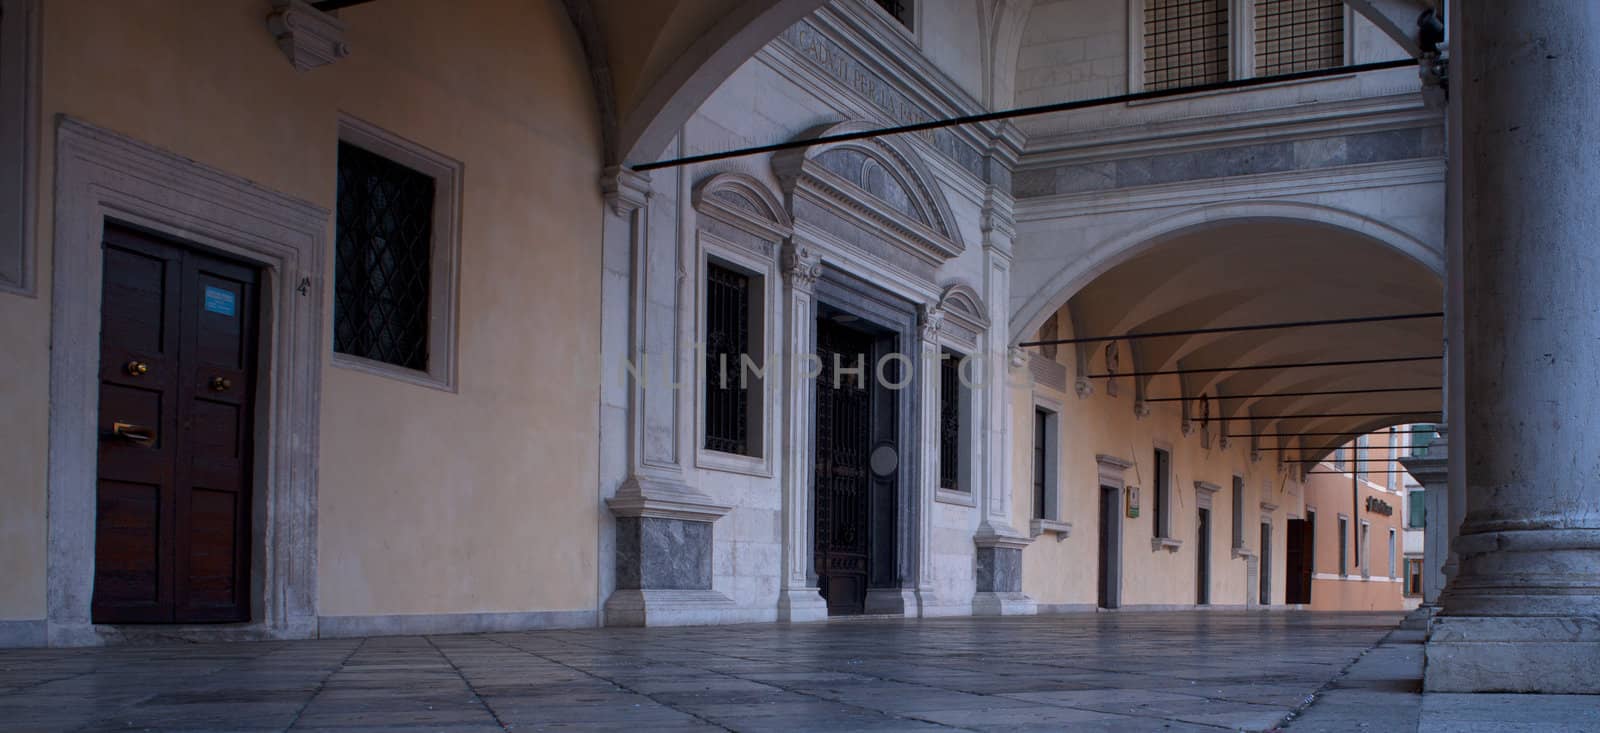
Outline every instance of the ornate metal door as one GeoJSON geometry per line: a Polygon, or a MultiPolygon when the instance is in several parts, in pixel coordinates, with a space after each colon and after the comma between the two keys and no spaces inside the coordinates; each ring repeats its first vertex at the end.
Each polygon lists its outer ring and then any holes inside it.
{"type": "Polygon", "coordinates": [[[868,588],[871,480],[867,463],[872,434],[871,413],[872,337],[822,319],[817,325],[817,354],[822,362],[816,393],[815,493],[814,562],[822,595],[826,598],[830,614],[862,614],[868,588]],[[859,372],[849,371],[858,365],[864,367],[859,372]],[[843,370],[835,370],[835,357],[843,370]]]}

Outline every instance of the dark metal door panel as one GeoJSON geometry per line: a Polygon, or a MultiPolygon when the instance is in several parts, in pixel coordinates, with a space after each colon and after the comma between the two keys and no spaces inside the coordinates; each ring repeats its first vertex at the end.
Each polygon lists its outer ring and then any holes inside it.
{"type": "Polygon", "coordinates": [[[872,340],[866,335],[826,321],[818,321],[817,354],[822,360],[821,374],[817,377],[815,487],[814,565],[831,614],[851,614],[863,612],[867,592],[871,535],[871,479],[867,462],[872,437],[870,376],[872,340]],[[836,358],[841,372],[862,365],[862,373],[835,372],[836,358]]]}

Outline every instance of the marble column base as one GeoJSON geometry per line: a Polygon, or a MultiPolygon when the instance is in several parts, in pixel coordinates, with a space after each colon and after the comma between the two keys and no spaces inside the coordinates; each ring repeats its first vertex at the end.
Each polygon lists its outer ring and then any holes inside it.
{"type": "Polygon", "coordinates": [[[748,622],[754,620],[749,612],[741,609],[727,596],[712,590],[639,590],[619,589],[609,597],[604,607],[605,625],[631,627],[654,626],[701,625],[748,622]]]}
{"type": "Polygon", "coordinates": [[[1553,694],[1600,694],[1600,617],[1502,617],[1438,616],[1433,619],[1425,649],[1424,689],[1428,692],[1503,692],[1553,694]]]}
{"type": "Polygon", "coordinates": [[[814,587],[803,587],[801,588],[785,588],[780,591],[778,606],[778,620],[793,623],[824,621],[829,617],[825,599],[820,596],[819,589],[814,587]]]}

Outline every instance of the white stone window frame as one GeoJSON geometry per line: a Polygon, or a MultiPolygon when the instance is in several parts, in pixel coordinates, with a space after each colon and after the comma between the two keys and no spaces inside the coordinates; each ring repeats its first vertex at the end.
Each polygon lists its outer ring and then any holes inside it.
{"type": "MultiPolygon", "coordinates": [[[[1229,81],[1255,78],[1255,0],[1228,0],[1228,29],[1229,81]],[[1238,21],[1247,18],[1247,23],[1238,21]]],[[[1144,10],[1146,0],[1126,0],[1128,22],[1127,65],[1128,70],[1127,89],[1129,93],[1144,91],[1144,10]]],[[[1346,3],[1344,7],[1343,36],[1343,65],[1349,65],[1352,60],[1354,11],[1346,3]]],[[[1286,84],[1306,83],[1302,80],[1286,84]]],[[[1209,92],[1213,94],[1227,92],[1209,92]]]]}
{"type": "Polygon", "coordinates": [[[317,482],[324,320],[325,246],[331,220],[328,210],[73,118],[61,117],[56,132],[52,330],[48,479],[48,642],[50,646],[91,645],[120,640],[138,627],[92,624],[90,609],[94,570],[99,341],[103,227],[108,218],[250,261],[261,268],[261,326],[252,517],[251,621],[242,623],[161,626],[162,637],[200,641],[315,637],[317,630],[317,482]]]}
{"type": "Polygon", "coordinates": [[[38,115],[40,39],[40,12],[38,0],[0,0],[0,291],[32,297],[36,294],[36,193],[38,141],[38,115]]]}
{"type": "MultiPolygon", "coordinates": [[[[1055,533],[1057,541],[1065,540],[1070,534],[1072,525],[1063,517],[1062,448],[1063,433],[1061,428],[1064,405],[1061,401],[1035,392],[1032,398],[1033,411],[1030,415],[1030,425],[1036,427],[1035,419],[1039,410],[1047,413],[1046,424],[1047,430],[1045,446],[1046,450],[1045,460],[1046,474],[1044,481],[1046,492],[1046,504],[1043,517],[1032,517],[1030,524],[1030,536],[1035,537],[1048,533],[1055,533]]],[[[1030,459],[1030,472],[1035,467],[1030,459]]]]}
{"type": "MultiPolygon", "coordinates": [[[[708,267],[714,263],[737,271],[750,277],[754,313],[750,314],[752,343],[759,346],[760,368],[765,374],[759,379],[751,375],[747,431],[757,433],[758,455],[742,455],[705,448],[705,385],[700,373],[701,364],[694,364],[695,466],[703,469],[768,478],[773,476],[774,439],[778,429],[774,404],[776,392],[782,381],[777,360],[779,335],[774,316],[779,312],[781,276],[775,259],[758,255],[712,232],[702,229],[696,233],[696,265],[695,344],[704,346],[707,337],[706,304],[708,267]]],[[[730,364],[730,380],[737,376],[738,365],[730,364]]]]}
{"type": "Polygon", "coordinates": [[[1352,542],[1349,536],[1350,526],[1350,516],[1344,513],[1337,513],[1336,527],[1339,533],[1339,539],[1335,542],[1338,549],[1338,578],[1344,579],[1349,577],[1349,546],[1352,542]]]}
{"type": "Polygon", "coordinates": [[[1151,511],[1151,520],[1159,529],[1164,523],[1166,531],[1163,535],[1157,531],[1151,539],[1152,551],[1166,550],[1176,554],[1183,542],[1176,538],[1174,505],[1178,494],[1174,487],[1176,481],[1175,452],[1173,444],[1166,440],[1154,440],[1150,455],[1152,459],[1152,471],[1156,470],[1154,457],[1156,451],[1164,452],[1166,456],[1164,475],[1152,474],[1150,504],[1153,509],[1157,503],[1157,494],[1161,494],[1159,516],[1156,511],[1151,511]]]}
{"type": "MultiPolygon", "coordinates": [[[[459,271],[460,267],[463,163],[369,122],[344,114],[338,121],[338,139],[432,177],[435,182],[432,234],[430,238],[428,342],[427,367],[421,371],[332,349],[331,365],[451,393],[458,392],[459,271]]],[[[338,309],[336,293],[330,301],[330,310],[338,309]]],[[[337,280],[336,261],[333,274],[337,280]]]]}

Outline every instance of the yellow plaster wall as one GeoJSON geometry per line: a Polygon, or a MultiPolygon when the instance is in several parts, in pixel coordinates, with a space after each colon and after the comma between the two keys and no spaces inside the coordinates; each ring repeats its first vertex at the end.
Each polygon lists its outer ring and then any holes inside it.
{"type": "MultiPolygon", "coordinates": [[[[1390,434],[1379,432],[1369,435],[1369,448],[1361,453],[1371,458],[1369,481],[1359,481],[1350,474],[1315,474],[1308,477],[1306,488],[1306,505],[1316,510],[1314,579],[1310,606],[1315,610],[1403,610],[1410,605],[1403,594],[1405,584],[1396,581],[1404,577],[1404,483],[1396,481],[1398,493],[1386,491],[1387,475],[1375,472],[1401,468],[1400,463],[1387,461],[1390,434]],[[1338,521],[1340,513],[1349,518],[1347,546],[1347,576],[1338,578],[1339,570],[1338,521]],[[1370,522],[1369,567],[1362,567],[1358,562],[1361,520],[1370,522]],[[1382,501],[1394,509],[1391,516],[1367,510],[1366,502],[1370,496],[1382,501]],[[1392,528],[1396,533],[1394,573],[1390,575],[1388,551],[1388,533],[1392,528]]],[[[1333,464],[1325,462],[1316,466],[1317,471],[1334,471],[1333,464]]]]}
{"type": "MultiPolygon", "coordinates": [[[[601,512],[596,497],[598,252],[600,140],[586,62],[558,0],[476,4],[471,11],[430,0],[390,0],[345,10],[352,56],[312,72],[295,72],[264,27],[267,3],[251,0],[176,3],[169,0],[55,0],[45,6],[38,299],[0,295],[0,335],[14,352],[0,362],[0,397],[12,426],[0,446],[0,557],[6,558],[6,582],[0,584],[0,618],[40,618],[44,612],[45,429],[47,412],[53,119],[71,115],[330,209],[334,206],[337,122],[343,111],[464,163],[460,275],[459,393],[452,394],[331,366],[325,351],[319,478],[319,614],[332,615],[586,609],[595,607],[596,538],[601,512]]],[[[332,303],[332,218],[325,301],[332,303]]]]}
{"type": "MultiPolygon", "coordinates": [[[[1097,602],[1099,519],[1098,453],[1135,462],[1125,473],[1127,485],[1140,487],[1140,516],[1129,519],[1123,506],[1122,605],[1189,605],[1196,602],[1197,503],[1195,481],[1217,484],[1211,512],[1210,602],[1214,605],[1242,605],[1259,590],[1247,581],[1246,560],[1232,558],[1232,478],[1236,473],[1244,478],[1243,540],[1248,549],[1259,551],[1262,501],[1278,505],[1273,513],[1271,583],[1274,604],[1283,602],[1286,518],[1301,515],[1301,487],[1278,470],[1275,453],[1264,453],[1261,462],[1249,461],[1249,439],[1233,439],[1229,449],[1221,449],[1220,424],[1213,419],[1211,448],[1203,448],[1199,431],[1183,436],[1180,403],[1152,403],[1148,417],[1135,416],[1133,380],[1121,377],[1118,397],[1107,395],[1105,379],[1095,380],[1093,393],[1087,400],[1040,387],[1013,390],[1014,470],[1014,526],[1027,529],[1032,513],[1033,391],[1061,403],[1058,481],[1060,520],[1073,524],[1069,538],[1058,542],[1054,535],[1042,535],[1023,551],[1023,591],[1040,604],[1091,605],[1097,602]],[[1172,448],[1172,484],[1171,533],[1183,543],[1177,552],[1152,549],[1154,506],[1153,452],[1158,441],[1172,448]]],[[[1159,377],[1148,387],[1151,398],[1179,395],[1176,377],[1159,377]]],[[[1075,376],[1071,351],[1063,346],[1055,359],[1068,367],[1069,383],[1075,376]]],[[[1068,318],[1063,308],[1061,337],[1071,337],[1068,318]]],[[[1102,355],[1091,363],[1091,372],[1103,372],[1102,355]]],[[[1123,371],[1130,364],[1123,344],[1123,371]]]]}

